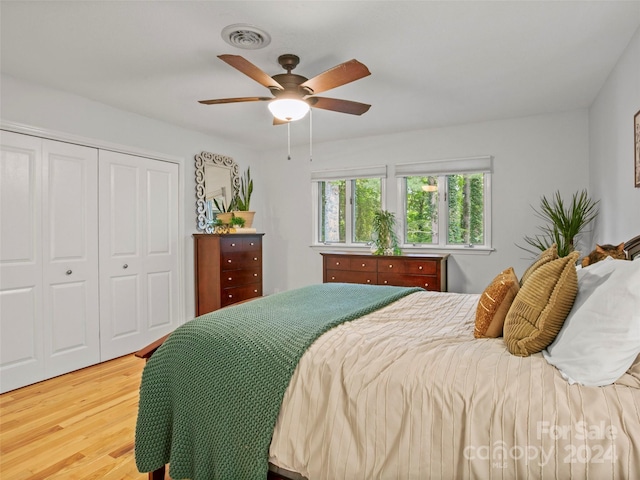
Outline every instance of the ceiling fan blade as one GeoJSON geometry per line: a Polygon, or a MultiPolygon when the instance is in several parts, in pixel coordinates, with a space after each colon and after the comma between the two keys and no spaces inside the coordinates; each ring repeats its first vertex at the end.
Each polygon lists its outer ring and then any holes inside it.
{"type": "Polygon", "coordinates": [[[365,113],[370,109],[371,105],[347,100],[322,97],[311,97],[306,99],[312,107],[355,115],[361,115],[365,113]]]}
{"type": "Polygon", "coordinates": [[[259,68],[241,56],[225,54],[217,57],[267,88],[282,90],[285,89],[275,80],[259,68]]]}
{"type": "Polygon", "coordinates": [[[311,90],[312,94],[320,93],[336,87],[344,85],[367,76],[371,74],[367,67],[363,64],[353,58],[349,61],[336,66],[304,82],[299,86],[311,90]]]}
{"type": "Polygon", "coordinates": [[[268,101],[274,99],[271,97],[239,97],[235,98],[216,99],[208,100],[201,100],[197,102],[208,105],[218,104],[235,103],[243,102],[264,101],[268,101]]]}

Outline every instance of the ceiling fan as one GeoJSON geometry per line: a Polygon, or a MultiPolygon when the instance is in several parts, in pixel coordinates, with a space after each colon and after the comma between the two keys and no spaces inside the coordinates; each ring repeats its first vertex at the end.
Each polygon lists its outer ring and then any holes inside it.
{"type": "Polygon", "coordinates": [[[270,76],[240,55],[218,55],[217,57],[270,90],[274,97],[247,97],[201,100],[199,103],[208,105],[243,102],[270,101],[269,108],[274,116],[274,125],[287,123],[302,118],[308,111],[310,107],[355,115],[361,115],[368,111],[371,105],[353,101],[315,96],[317,94],[346,84],[370,75],[370,71],[365,65],[354,59],[336,66],[310,79],[290,72],[298,65],[300,60],[298,56],[291,54],[279,55],[278,62],[287,72],[270,76]]]}

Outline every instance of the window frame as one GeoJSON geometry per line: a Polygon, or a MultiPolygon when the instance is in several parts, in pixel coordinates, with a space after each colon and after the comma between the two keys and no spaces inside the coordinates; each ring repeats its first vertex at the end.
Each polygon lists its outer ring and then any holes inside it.
{"type": "Polygon", "coordinates": [[[355,217],[354,189],[353,187],[354,181],[359,179],[374,178],[380,179],[381,210],[386,208],[386,191],[387,165],[372,166],[311,172],[312,189],[311,187],[313,213],[312,246],[336,247],[354,249],[370,249],[371,242],[353,242],[353,236],[355,217]],[[320,230],[321,209],[319,182],[345,180],[345,196],[348,203],[346,207],[345,230],[345,242],[321,242],[319,238],[320,230]]]}
{"type": "Polygon", "coordinates": [[[493,156],[481,156],[455,159],[441,160],[396,165],[397,191],[397,223],[399,230],[401,243],[400,247],[404,250],[489,252],[493,250],[491,234],[492,205],[491,207],[492,188],[493,156]],[[484,244],[469,244],[465,245],[448,243],[449,217],[449,212],[447,199],[449,194],[447,176],[459,174],[475,174],[484,173],[484,181],[483,187],[484,195],[483,209],[484,225],[484,244]],[[407,243],[406,220],[407,199],[406,190],[406,178],[413,176],[427,176],[438,177],[438,222],[440,234],[437,244],[427,244],[407,243]]]}

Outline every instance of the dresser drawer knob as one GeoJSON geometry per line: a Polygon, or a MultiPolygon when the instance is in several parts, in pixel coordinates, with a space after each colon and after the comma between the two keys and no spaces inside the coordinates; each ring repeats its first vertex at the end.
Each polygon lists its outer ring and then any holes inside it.
{"type": "Polygon", "coordinates": [[[367,265],[364,263],[363,262],[362,267],[365,267],[367,265]]]}
{"type": "Polygon", "coordinates": [[[232,260],[230,259],[226,261],[229,263],[232,263],[232,260]]]}
{"type": "Polygon", "coordinates": [[[228,298],[233,298],[233,296],[234,295],[230,294],[229,293],[228,298]]]}
{"type": "Polygon", "coordinates": [[[332,280],[336,280],[334,279],[337,277],[333,276],[331,278],[332,280]]]}
{"type": "Polygon", "coordinates": [[[70,270],[68,270],[64,273],[66,273],[66,275],[71,275],[73,273],[72,270],[68,269],[70,270]]]}
{"type": "Polygon", "coordinates": [[[232,277],[228,277],[228,280],[231,281],[232,281],[232,277]]]}
{"type": "Polygon", "coordinates": [[[425,287],[428,287],[430,285],[427,283],[426,282],[425,287]]]}
{"type": "Polygon", "coordinates": [[[258,293],[258,290],[256,289],[254,289],[254,293],[258,293]]]}
{"type": "Polygon", "coordinates": [[[237,245],[235,243],[231,243],[231,247],[235,247],[237,245]]]}
{"type": "Polygon", "coordinates": [[[254,242],[250,242],[250,246],[254,246],[256,244],[254,242]]]}
{"type": "Polygon", "coordinates": [[[391,264],[390,263],[389,268],[393,268],[393,264],[391,264]]]}
{"type": "Polygon", "coordinates": [[[336,265],[339,266],[340,264],[339,260],[337,263],[336,261],[336,265]]]}
{"type": "Polygon", "coordinates": [[[256,273],[254,273],[253,276],[256,277],[259,275],[256,273]]]}
{"type": "Polygon", "coordinates": [[[421,270],[423,269],[423,266],[419,266],[418,269],[421,270]]]}
{"type": "Polygon", "coordinates": [[[371,283],[371,280],[367,279],[367,283],[371,283]]]}
{"type": "Polygon", "coordinates": [[[256,257],[254,257],[253,260],[256,261],[259,259],[256,257]]]}
{"type": "Polygon", "coordinates": [[[385,280],[384,283],[385,284],[387,284],[389,282],[385,280]]]}

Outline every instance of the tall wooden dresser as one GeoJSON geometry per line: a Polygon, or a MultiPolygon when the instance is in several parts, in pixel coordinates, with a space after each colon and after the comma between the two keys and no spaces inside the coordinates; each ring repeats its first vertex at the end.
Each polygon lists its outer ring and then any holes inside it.
{"type": "Polygon", "coordinates": [[[417,286],[432,291],[447,291],[447,261],[448,255],[414,255],[392,256],[379,256],[367,254],[333,253],[323,253],[323,282],[359,283],[364,284],[404,286],[417,286]]]}
{"type": "Polygon", "coordinates": [[[235,303],[262,295],[262,238],[263,234],[194,234],[194,245],[195,295],[196,317],[235,303]]]}

